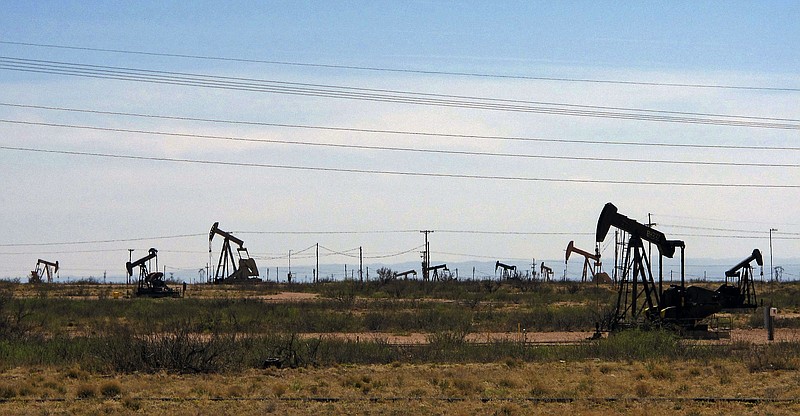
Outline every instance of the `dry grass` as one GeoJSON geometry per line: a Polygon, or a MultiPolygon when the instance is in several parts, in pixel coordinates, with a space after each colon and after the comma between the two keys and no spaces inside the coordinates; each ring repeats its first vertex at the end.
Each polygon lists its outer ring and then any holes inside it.
{"type": "Polygon", "coordinates": [[[752,377],[745,364],[727,362],[632,363],[586,361],[582,362],[527,363],[503,364],[342,366],[324,369],[282,369],[250,370],[238,375],[202,375],[140,374],[118,375],[111,378],[93,374],[84,379],[69,376],[74,369],[13,369],[0,373],[0,392],[6,400],[0,402],[0,414],[37,413],[169,413],[177,415],[198,413],[331,414],[367,413],[388,414],[491,414],[508,415],[570,413],[602,415],[664,413],[684,415],[729,414],[797,414],[800,410],[800,401],[756,404],[695,402],[684,399],[711,397],[759,397],[767,399],[800,398],[800,375],[794,371],[776,371],[764,377],[752,377]],[[27,386],[23,397],[18,386],[27,386]],[[337,399],[327,403],[324,398],[337,399]],[[540,402],[533,398],[553,401],[540,402]]]}

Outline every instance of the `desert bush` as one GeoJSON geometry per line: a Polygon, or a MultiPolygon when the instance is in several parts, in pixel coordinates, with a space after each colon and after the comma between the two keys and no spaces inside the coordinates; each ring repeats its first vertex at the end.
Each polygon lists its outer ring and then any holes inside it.
{"type": "Polygon", "coordinates": [[[97,396],[97,391],[96,387],[92,384],[85,383],[78,386],[76,393],[76,398],[84,399],[93,398],[97,396]]]}
{"type": "Polygon", "coordinates": [[[100,388],[100,393],[103,397],[110,398],[119,396],[122,392],[122,387],[120,383],[115,380],[111,380],[113,381],[108,381],[102,384],[100,388]]]}

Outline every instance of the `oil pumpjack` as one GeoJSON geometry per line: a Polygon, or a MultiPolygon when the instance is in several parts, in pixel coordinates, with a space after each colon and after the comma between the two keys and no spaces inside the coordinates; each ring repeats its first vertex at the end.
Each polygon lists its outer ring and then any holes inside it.
{"type": "Polygon", "coordinates": [[[211,243],[215,235],[222,237],[223,241],[222,247],[213,281],[214,284],[229,283],[247,283],[261,281],[257,278],[259,274],[255,259],[250,258],[249,254],[242,240],[219,228],[219,223],[215,221],[209,233],[209,253],[211,253],[211,243]],[[235,256],[231,247],[231,242],[238,246],[236,249],[237,256],[235,256]]]}
{"type": "Polygon", "coordinates": [[[582,275],[582,282],[587,282],[590,278],[592,282],[605,283],[610,283],[611,281],[610,277],[605,273],[600,270],[602,265],[598,249],[595,254],[589,253],[588,251],[582,250],[574,246],[574,241],[570,241],[566,249],[565,262],[565,266],[568,262],[571,254],[574,253],[584,257],[584,261],[582,275]]]}
{"type": "Polygon", "coordinates": [[[126,268],[128,276],[132,277],[134,268],[139,268],[139,276],[137,284],[136,296],[143,297],[180,297],[181,295],[179,291],[169,287],[164,280],[164,274],[158,271],[157,252],[156,248],[150,248],[147,255],[135,261],[126,262],[126,268]],[[150,268],[154,265],[154,272],[150,272],[150,268]]]}
{"type": "Polygon", "coordinates": [[[35,270],[31,271],[29,279],[29,283],[42,283],[42,278],[46,276],[46,283],[52,283],[53,274],[54,275],[58,272],[59,268],[59,261],[53,262],[47,261],[42,259],[38,259],[36,265],[35,270]]]}

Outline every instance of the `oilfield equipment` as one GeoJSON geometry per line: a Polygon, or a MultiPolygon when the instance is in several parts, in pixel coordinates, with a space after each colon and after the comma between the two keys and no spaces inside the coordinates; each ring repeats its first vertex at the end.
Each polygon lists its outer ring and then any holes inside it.
{"type": "Polygon", "coordinates": [[[611,279],[606,273],[601,271],[602,263],[600,259],[599,249],[597,249],[595,254],[579,249],[574,246],[574,241],[570,241],[567,245],[565,259],[565,267],[569,260],[571,254],[574,253],[583,256],[584,259],[581,282],[587,282],[590,278],[592,282],[603,283],[610,283],[611,279]]]}
{"type": "Polygon", "coordinates": [[[46,283],[52,283],[53,276],[57,273],[59,269],[59,265],[58,261],[54,262],[47,261],[42,259],[38,259],[35,269],[31,273],[29,279],[29,283],[42,283],[42,278],[46,276],[46,283]]]}
{"type": "Polygon", "coordinates": [[[396,271],[393,275],[394,279],[402,278],[407,279],[409,275],[413,274],[416,278],[417,274],[417,273],[414,269],[398,273],[396,271]]]}
{"type": "Polygon", "coordinates": [[[553,277],[553,271],[551,267],[546,266],[544,262],[541,262],[540,269],[540,273],[542,277],[542,279],[546,281],[550,281],[553,277]]]}
{"type": "Polygon", "coordinates": [[[215,221],[209,233],[209,255],[211,255],[211,244],[215,234],[223,238],[223,242],[216,270],[212,282],[216,284],[223,283],[246,283],[261,280],[257,278],[259,274],[255,259],[250,258],[249,254],[242,240],[218,228],[219,223],[215,221]],[[235,256],[231,247],[231,242],[237,245],[236,251],[237,255],[235,256]]]}
{"type": "Polygon", "coordinates": [[[515,265],[508,265],[503,263],[498,260],[496,263],[495,272],[497,272],[498,268],[502,269],[501,279],[507,279],[516,278],[517,276],[516,272],[517,268],[515,265]]]}
{"type": "Polygon", "coordinates": [[[756,308],[757,306],[753,275],[753,268],[751,264],[754,260],[761,269],[761,275],[763,279],[763,258],[760,250],[754,249],[751,255],[730,269],[725,272],[725,284],[716,290],[722,295],[721,301],[724,308],[756,308]]]}
{"type": "Polygon", "coordinates": [[[150,248],[147,255],[133,262],[130,261],[126,262],[126,269],[129,277],[132,277],[134,268],[139,268],[139,275],[137,285],[136,296],[145,297],[180,297],[180,292],[172,288],[168,287],[164,279],[164,274],[158,271],[157,249],[150,248]],[[149,272],[152,268],[155,272],[149,272]]]}
{"type": "Polygon", "coordinates": [[[430,279],[434,281],[444,281],[453,280],[452,275],[450,274],[446,264],[443,264],[435,266],[427,267],[423,268],[423,276],[429,276],[430,279]],[[441,269],[441,275],[440,271],[441,269]]]}
{"type": "MultiPolygon", "coordinates": [[[[623,256],[623,269],[619,278],[617,300],[613,316],[609,316],[606,323],[611,330],[647,324],[675,327],[685,331],[704,331],[709,328],[700,322],[723,309],[732,309],[753,307],[740,300],[748,297],[741,290],[749,291],[752,286],[725,286],[715,291],[697,286],[686,286],[685,277],[684,242],[680,240],[668,240],[663,233],[618,213],[617,209],[612,203],[606,203],[598,220],[596,231],[596,243],[603,242],[609,230],[612,226],[628,234],[629,238],[623,256]],[[663,290],[663,257],[672,258],[679,247],[681,259],[680,285],[672,285],[667,289],[663,290]],[[658,282],[656,285],[651,266],[651,260],[644,248],[643,240],[653,244],[658,248],[658,282]]],[[[739,270],[744,267],[743,262],[733,269],[739,270]]],[[[754,259],[747,259],[747,264],[754,259]]],[[[753,291],[752,300],[756,296],[753,291]]]]}

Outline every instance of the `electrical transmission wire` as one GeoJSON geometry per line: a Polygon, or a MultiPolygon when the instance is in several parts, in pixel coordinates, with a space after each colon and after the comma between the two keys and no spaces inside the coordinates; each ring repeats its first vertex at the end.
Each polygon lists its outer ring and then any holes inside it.
{"type": "Polygon", "coordinates": [[[426,177],[460,179],[470,179],[512,181],[587,184],[660,186],[734,188],[768,189],[800,189],[800,184],[730,183],[662,181],[586,179],[535,177],[488,175],[430,172],[419,172],[326,167],[272,164],[249,162],[237,162],[165,157],[127,155],[106,153],[32,148],[0,145],[0,149],[5,150],[49,154],[56,154],[133,160],[140,160],[235,167],[245,167],[304,171],[327,172],[417,177],[426,177]]]}
{"type": "Polygon", "coordinates": [[[755,150],[776,150],[799,151],[800,147],[782,146],[717,145],[682,143],[614,141],[600,140],[586,140],[508,136],[486,135],[460,134],[398,130],[374,129],[293,124],[202,118],[123,112],[71,108],[0,102],[0,106],[58,111],[133,117],[155,119],[204,122],[237,125],[264,126],[303,129],[380,134],[403,135],[465,139],[555,143],[630,146],[681,148],[755,150]]]}
{"type": "Polygon", "coordinates": [[[469,77],[547,81],[645,86],[694,88],[748,90],[798,92],[800,88],[784,87],[766,87],[739,85],[657,82],[557,77],[482,73],[474,72],[433,70],[363,66],[270,60],[246,58],[224,57],[205,55],[171,53],[72,46],[26,42],[4,41],[0,40],[0,44],[72,50],[148,56],[220,61],[230,62],[249,63],[302,67],[382,72],[429,75],[439,75],[469,77]]]}
{"type": "Polygon", "coordinates": [[[235,136],[227,136],[131,129],[55,123],[0,119],[0,123],[86,130],[120,133],[128,133],[209,140],[293,145],[302,146],[386,151],[437,154],[465,156],[480,156],[527,159],[565,160],[576,161],[609,162],[691,165],[717,166],[782,168],[800,168],[800,164],[795,164],[768,162],[757,163],[753,162],[724,162],[693,160],[637,159],[588,156],[574,156],[488,152],[413,148],[409,147],[378,146],[277,139],[254,138],[235,136]]]}
{"type": "Polygon", "coordinates": [[[94,240],[84,241],[53,242],[41,243],[6,243],[0,244],[0,247],[11,247],[26,246],[30,247],[35,246],[75,245],[93,244],[106,243],[128,242],[139,241],[185,238],[208,235],[204,233],[197,233],[195,234],[184,234],[164,236],[123,239],[94,240]]]}
{"type": "Polygon", "coordinates": [[[167,71],[163,71],[40,60],[35,60],[0,56],[0,69],[16,71],[106,79],[244,91],[392,103],[471,109],[630,120],[759,128],[800,130],[800,120],[784,118],[642,109],[505,99],[367,88],[218,76],[167,71]]]}

